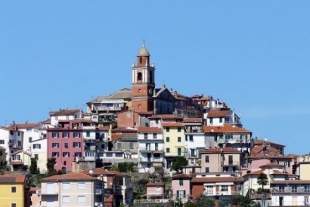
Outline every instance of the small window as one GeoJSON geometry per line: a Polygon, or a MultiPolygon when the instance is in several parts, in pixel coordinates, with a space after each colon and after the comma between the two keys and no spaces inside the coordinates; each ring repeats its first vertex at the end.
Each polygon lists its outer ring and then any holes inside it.
{"type": "Polygon", "coordinates": [[[32,137],[27,138],[29,139],[29,143],[33,142],[32,141],[32,137]]]}
{"type": "Polygon", "coordinates": [[[90,137],[90,132],[86,132],[86,137],[90,137]]]}
{"type": "Polygon", "coordinates": [[[210,123],[213,123],[213,118],[210,118],[210,123]]]}
{"type": "Polygon", "coordinates": [[[62,202],[65,203],[70,203],[70,196],[63,196],[62,198],[62,202]]]}
{"type": "Polygon", "coordinates": [[[64,143],[64,147],[67,148],[68,148],[68,143],[64,143]]]}
{"type": "Polygon", "coordinates": [[[170,142],[170,137],[166,137],[166,142],[170,142]]]}
{"type": "Polygon", "coordinates": [[[205,157],[205,162],[208,163],[209,163],[209,156],[207,154],[205,157]]]}
{"type": "Polygon", "coordinates": [[[181,152],[181,148],[178,148],[178,156],[181,156],[182,150],[181,152]]]}
{"type": "Polygon", "coordinates": [[[189,141],[193,142],[194,140],[193,139],[193,135],[189,135],[189,141]]]}
{"type": "Polygon", "coordinates": [[[34,157],[37,161],[39,159],[39,155],[38,154],[34,154],[34,157]]]}
{"type": "Polygon", "coordinates": [[[166,153],[170,153],[170,148],[166,148],[166,153]]]}
{"type": "Polygon", "coordinates": [[[188,141],[188,135],[185,135],[185,141],[188,141]]]}
{"type": "Polygon", "coordinates": [[[11,207],[17,207],[17,204],[15,203],[11,203],[11,207]]]}
{"type": "Polygon", "coordinates": [[[79,190],[84,189],[85,189],[85,183],[78,183],[78,188],[79,190]]]}
{"type": "Polygon", "coordinates": [[[4,140],[0,140],[0,144],[4,144],[5,143],[4,140]]]}
{"type": "Polygon", "coordinates": [[[65,190],[69,190],[70,188],[70,183],[63,183],[62,185],[62,189],[65,190]]]}
{"type": "Polygon", "coordinates": [[[178,142],[181,142],[181,137],[178,137],[178,142]]]}
{"type": "Polygon", "coordinates": [[[78,132],[73,132],[73,137],[75,138],[79,138],[80,137],[80,133],[78,132]]]}
{"type": "Polygon", "coordinates": [[[85,196],[78,196],[78,203],[85,203],[85,196]]]}
{"type": "Polygon", "coordinates": [[[12,193],[16,193],[16,187],[11,187],[11,191],[12,193]]]}
{"type": "Polygon", "coordinates": [[[209,173],[209,167],[205,167],[205,173],[209,173]]]}
{"type": "Polygon", "coordinates": [[[181,132],[182,131],[180,126],[179,128],[178,126],[178,132],[181,132]]]}
{"type": "Polygon", "coordinates": [[[130,149],[134,149],[134,146],[132,142],[130,142],[129,147],[130,149]]]}
{"type": "Polygon", "coordinates": [[[144,139],[148,139],[148,134],[146,133],[144,133],[144,139]]]}
{"type": "Polygon", "coordinates": [[[180,179],[179,181],[179,185],[182,186],[183,186],[183,179],[180,179]]]}
{"type": "Polygon", "coordinates": [[[157,134],[155,133],[153,133],[153,139],[156,139],[157,138],[157,134]]]}
{"type": "Polygon", "coordinates": [[[222,123],[223,122],[223,118],[221,116],[219,119],[219,123],[222,123]]]}
{"type": "Polygon", "coordinates": [[[166,132],[169,132],[170,130],[170,128],[168,127],[166,127],[166,132]]]}
{"type": "Polygon", "coordinates": [[[69,137],[69,133],[67,132],[63,132],[62,135],[63,138],[68,138],[69,137]]]}

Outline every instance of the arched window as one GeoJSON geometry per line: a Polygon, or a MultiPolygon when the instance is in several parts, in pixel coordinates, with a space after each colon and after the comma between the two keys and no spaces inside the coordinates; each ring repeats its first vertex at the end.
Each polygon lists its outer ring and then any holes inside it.
{"type": "Polygon", "coordinates": [[[138,72],[137,76],[137,80],[140,81],[142,81],[142,73],[140,72],[138,72]]]}

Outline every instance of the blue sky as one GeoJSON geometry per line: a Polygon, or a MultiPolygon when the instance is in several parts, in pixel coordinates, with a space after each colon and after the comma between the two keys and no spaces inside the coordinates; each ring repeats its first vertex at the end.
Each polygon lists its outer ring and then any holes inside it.
{"type": "Polygon", "coordinates": [[[211,95],[227,103],[240,116],[245,128],[253,131],[253,136],[266,137],[268,140],[285,144],[287,153],[305,154],[309,152],[310,100],[308,95],[310,88],[310,1],[263,0],[255,1],[222,1],[218,0],[210,1],[168,1],[164,0],[132,1],[19,1],[0,1],[0,64],[1,78],[0,125],[10,124],[14,120],[18,122],[36,122],[48,118],[48,111],[63,108],[73,108],[80,107],[86,109],[86,102],[99,95],[108,95],[119,89],[131,86],[131,64],[144,40],[151,54],[151,60],[156,64],[156,87],[166,86],[188,96],[198,94],[211,95]]]}

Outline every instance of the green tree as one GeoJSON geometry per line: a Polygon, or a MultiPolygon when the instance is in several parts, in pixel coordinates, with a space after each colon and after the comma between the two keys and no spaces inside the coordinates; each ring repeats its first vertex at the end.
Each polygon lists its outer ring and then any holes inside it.
{"type": "Polygon", "coordinates": [[[185,207],[199,207],[194,203],[189,201],[185,203],[184,206],[185,207]]]}
{"type": "Polygon", "coordinates": [[[257,204],[248,197],[246,196],[238,195],[236,195],[231,197],[228,203],[239,207],[256,207],[257,204]]]}
{"type": "Polygon", "coordinates": [[[197,197],[196,201],[196,205],[200,207],[215,207],[215,200],[213,199],[211,199],[204,195],[201,195],[197,197]]]}
{"type": "Polygon", "coordinates": [[[47,161],[47,165],[46,163],[48,174],[56,174],[57,172],[54,168],[55,163],[56,165],[56,158],[52,157],[53,158],[48,158],[47,161]]]}
{"type": "Polygon", "coordinates": [[[187,165],[187,161],[184,157],[181,157],[177,158],[177,160],[175,162],[174,161],[171,167],[171,170],[177,171],[182,170],[183,166],[186,166],[187,165]]]}
{"type": "Polygon", "coordinates": [[[130,162],[131,163],[125,162],[121,163],[118,163],[118,170],[121,172],[135,172],[135,165],[137,164],[130,162]]]}
{"type": "Polygon", "coordinates": [[[261,173],[258,177],[257,183],[262,186],[262,190],[264,191],[264,186],[268,184],[268,178],[266,174],[265,173],[261,173]]]}
{"type": "Polygon", "coordinates": [[[37,165],[37,159],[33,158],[31,158],[31,164],[29,170],[31,174],[37,174],[38,170],[37,165]]]}

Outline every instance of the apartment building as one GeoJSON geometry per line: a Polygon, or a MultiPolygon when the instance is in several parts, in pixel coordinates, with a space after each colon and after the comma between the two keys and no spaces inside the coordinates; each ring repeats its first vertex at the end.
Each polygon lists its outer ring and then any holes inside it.
{"type": "Polygon", "coordinates": [[[0,175],[0,205],[5,206],[12,207],[16,206],[17,207],[27,207],[28,205],[26,202],[25,185],[26,179],[25,175],[17,175],[8,174],[4,175],[0,175]]]}

